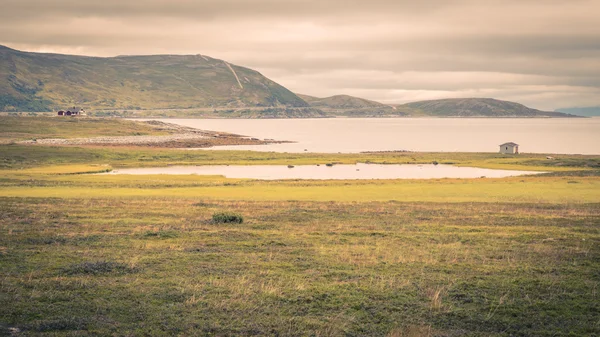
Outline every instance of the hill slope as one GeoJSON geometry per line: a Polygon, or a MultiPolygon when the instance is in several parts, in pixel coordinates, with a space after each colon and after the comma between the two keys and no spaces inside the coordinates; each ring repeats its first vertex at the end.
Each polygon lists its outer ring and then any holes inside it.
{"type": "Polygon", "coordinates": [[[70,106],[79,105],[89,109],[160,109],[230,107],[234,108],[253,107],[308,107],[307,103],[282,86],[268,79],[256,71],[202,55],[187,55],[121,56],[107,58],[21,52],[0,45],[0,111],[44,111],[62,109],[70,106]]]}
{"type": "Polygon", "coordinates": [[[374,101],[347,95],[335,95],[330,97],[322,98],[312,96],[296,94],[314,108],[319,109],[331,115],[341,115],[357,117],[364,116],[363,117],[389,115],[404,115],[398,112],[394,107],[374,101]]]}
{"type": "Polygon", "coordinates": [[[329,97],[324,98],[320,98],[306,95],[297,95],[310,104],[312,107],[342,109],[351,109],[372,108],[376,108],[389,107],[381,103],[361,98],[351,96],[347,95],[337,95],[329,97]]]}
{"type": "Polygon", "coordinates": [[[544,117],[575,117],[575,116],[557,112],[549,112],[530,108],[518,103],[487,98],[454,98],[452,99],[443,99],[414,102],[396,106],[398,110],[405,112],[410,115],[416,115],[446,117],[544,117]]]}

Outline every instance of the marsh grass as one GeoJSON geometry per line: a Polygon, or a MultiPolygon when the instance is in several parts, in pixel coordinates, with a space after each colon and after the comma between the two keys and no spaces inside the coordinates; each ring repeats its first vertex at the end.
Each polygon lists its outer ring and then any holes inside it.
{"type": "Polygon", "coordinates": [[[600,275],[600,182],[591,165],[597,156],[568,156],[568,167],[547,163],[540,155],[502,156],[495,154],[381,154],[339,155],[147,150],[135,148],[114,150],[0,145],[0,303],[0,326],[0,333],[22,331],[26,335],[151,335],[410,336],[599,336],[598,324],[600,275]],[[436,179],[424,181],[255,181],[195,176],[124,176],[63,174],[87,170],[86,165],[109,165],[119,167],[177,164],[279,164],[352,163],[358,161],[398,163],[429,163],[433,160],[469,166],[557,171],[551,176],[496,179],[436,179]],[[212,215],[224,212],[243,215],[244,223],[212,224],[212,215]]]}
{"type": "Polygon", "coordinates": [[[153,175],[149,176],[93,176],[83,175],[67,176],[20,174],[16,173],[0,178],[0,196],[13,197],[56,197],[68,200],[114,197],[125,198],[145,197],[150,198],[202,198],[204,203],[211,203],[215,200],[298,201],[334,201],[349,202],[386,201],[395,200],[401,202],[505,202],[528,203],[536,202],[545,203],[594,202],[600,199],[600,180],[594,177],[578,177],[578,184],[568,183],[573,177],[521,177],[498,179],[455,179],[395,180],[330,181],[257,181],[219,177],[153,175]]]}
{"type": "Polygon", "coordinates": [[[35,332],[54,333],[77,331],[89,334],[278,335],[383,335],[397,336],[498,335],[597,335],[597,323],[600,258],[599,203],[456,203],[253,201],[247,200],[211,201],[210,205],[194,206],[199,198],[132,198],[125,200],[113,198],[78,199],[65,210],[62,198],[0,198],[0,247],[6,247],[0,261],[4,275],[0,282],[2,301],[12,305],[0,307],[2,325],[35,332]],[[215,226],[202,220],[224,209],[244,216],[245,223],[215,226]],[[82,327],[71,322],[85,322],[82,327]]]}
{"type": "Polygon", "coordinates": [[[126,120],[122,119],[113,119],[82,117],[32,117],[0,116],[0,141],[23,140],[43,138],[68,138],[110,136],[161,135],[166,135],[168,132],[152,125],[146,123],[126,120]]]}
{"type": "Polygon", "coordinates": [[[147,231],[140,236],[143,238],[150,238],[165,239],[169,239],[178,237],[178,233],[176,231],[170,230],[158,230],[156,231],[147,231]]]}
{"type": "Polygon", "coordinates": [[[71,275],[86,274],[90,275],[111,274],[123,274],[136,272],[136,268],[133,268],[125,264],[111,261],[96,261],[94,262],[86,262],[74,264],[68,266],[61,269],[60,273],[64,275],[71,275]]]}
{"type": "Polygon", "coordinates": [[[62,318],[54,320],[43,320],[34,322],[27,325],[22,329],[26,331],[43,332],[49,332],[81,330],[87,330],[88,323],[87,320],[79,318],[62,318]]]}
{"type": "Polygon", "coordinates": [[[436,153],[432,152],[386,153],[336,154],[302,153],[283,153],[240,151],[195,151],[171,149],[150,149],[142,147],[109,148],[91,147],[25,146],[21,145],[0,145],[0,168],[13,169],[71,164],[98,165],[107,164],[114,168],[135,167],[151,167],[173,165],[297,165],[370,163],[375,164],[430,164],[434,161],[443,164],[498,169],[543,171],[550,172],[568,172],[598,170],[600,160],[599,156],[587,155],[562,155],[553,161],[544,159],[547,154],[524,154],[516,156],[509,156],[496,153],[458,153],[450,152],[436,153]]]}

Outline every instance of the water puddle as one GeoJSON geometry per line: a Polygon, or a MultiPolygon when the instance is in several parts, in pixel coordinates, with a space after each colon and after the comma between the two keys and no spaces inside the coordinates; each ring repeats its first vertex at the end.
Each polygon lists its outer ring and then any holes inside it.
{"type": "Polygon", "coordinates": [[[194,174],[201,175],[220,175],[230,178],[245,178],[265,180],[296,179],[311,179],[322,180],[333,179],[337,180],[356,179],[424,179],[447,178],[479,178],[483,177],[496,178],[542,173],[544,172],[505,170],[499,170],[469,167],[461,167],[449,165],[442,165],[378,164],[333,165],[329,164],[321,164],[319,165],[300,165],[296,166],[274,165],[223,165],[201,166],[178,166],[143,168],[118,169],[106,174],[155,175],[159,174],[186,175],[194,174]]]}

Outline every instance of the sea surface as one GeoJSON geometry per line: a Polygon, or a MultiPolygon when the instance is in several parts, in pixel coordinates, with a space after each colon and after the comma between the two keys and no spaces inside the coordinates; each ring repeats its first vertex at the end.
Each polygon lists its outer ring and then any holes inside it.
{"type": "Polygon", "coordinates": [[[577,154],[600,154],[600,118],[324,118],[322,119],[159,119],[165,122],[178,124],[201,129],[228,132],[263,139],[288,140],[296,143],[261,145],[214,147],[214,149],[242,149],[260,151],[291,152],[352,153],[372,151],[477,152],[497,152],[500,144],[507,142],[519,143],[520,152],[528,153],[577,154]]]}
{"type": "Polygon", "coordinates": [[[372,164],[338,165],[328,166],[324,164],[317,165],[301,165],[297,166],[275,165],[218,165],[196,166],[178,166],[143,168],[118,169],[106,174],[125,174],[146,175],[163,174],[186,175],[192,174],[205,175],[222,175],[228,178],[245,178],[265,180],[294,179],[398,179],[422,179],[445,178],[500,178],[504,177],[543,173],[539,172],[507,170],[499,170],[468,167],[460,167],[449,165],[435,165],[431,164],[423,165],[399,164],[372,164]]]}

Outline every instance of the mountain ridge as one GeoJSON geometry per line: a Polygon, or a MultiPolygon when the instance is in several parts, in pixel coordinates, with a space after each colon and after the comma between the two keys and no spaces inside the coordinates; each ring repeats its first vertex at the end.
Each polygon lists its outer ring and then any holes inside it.
{"type": "Polygon", "coordinates": [[[389,106],[375,101],[353,96],[341,94],[322,98],[306,95],[296,94],[301,98],[314,107],[345,108],[372,108],[389,107],[389,106]]]}
{"type": "Polygon", "coordinates": [[[346,95],[338,95],[322,98],[301,94],[297,94],[312,107],[320,109],[331,115],[358,117],[397,116],[422,117],[577,117],[566,113],[544,111],[527,107],[519,103],[489,98],[455,98],[419,101],[402,104],[387,105],[379,102],[346,95]]]}
{"type": "Polygon", "coordinates": [[[54,111],[74,106],[100,111],[126,110],[200,110],[194,114],[181,111],[180,116],[200,116],[205,113],[220,117],[254,118],[311,117],[343,116],[350,117],[426,116],[435,117],[579,117],[569,114],[532,109],[518,103],[488,98],[456,98],[422,101],[392,105],[347,95],[336,95],[322,98],[294,93],[255,70],[204,55],[124,55],[112,57],[83,56],[19,51],[0,44],[0,111],[54,111]]]}
{"type": "Polygon", "coordinates": [[[379,117],[392,115],[399,116],[404,116],[405,114],[399,112],[392,106],[371,100],[353,96],[341,94],[322,98],[308,95],[300,94],[296,94],[308,103],[311,107],[319,109],[328,114],[333,115],[353,117],[379,117]]]}
{"type": "Polygon", "coordinates": [[[575,116],[558,112],[544,111],[527,107],[519,103],[491,98],[449,98],[443,99],[420,101],[396,105],[397,110],[405,111],[412,115],[422,115],[442,117],[577,117],[575,116]]]}
{"type": "Polygon", "coordinates": [[[48,53],[34,53],[15,50],[5,46],[0,47],[0,111],[42,111],[55,110],[70,106],[79,105],[93,109],[154,109],[227,107],[232,108],[257,107],[282,107],[305,108],[309,105],[286,88],[267,78],[257,71],[204,55],[133,55],[110,57],[83,56],[48,53]]]}

